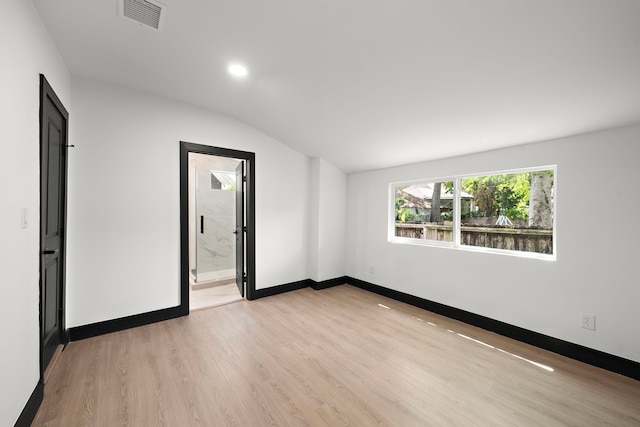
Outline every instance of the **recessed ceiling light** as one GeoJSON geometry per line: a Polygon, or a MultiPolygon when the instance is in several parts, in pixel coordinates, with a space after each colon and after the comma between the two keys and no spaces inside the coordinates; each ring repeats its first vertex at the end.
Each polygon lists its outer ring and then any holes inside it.
{"type": "Polygon", "coordinates": [[[238,64],[231,64],[228,68],[229,73],[234,76],[237,77],[243,77],[247,76],[248,72],[247,68],[245,66],[238,64]]]}

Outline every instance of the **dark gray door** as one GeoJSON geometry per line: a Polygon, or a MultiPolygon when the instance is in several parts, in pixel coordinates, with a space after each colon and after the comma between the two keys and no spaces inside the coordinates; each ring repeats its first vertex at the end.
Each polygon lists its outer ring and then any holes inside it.
{"type": "Polygon", "coordinates": [[[241,161],[236,168],[236,228],[234,232],[236,239],[236,283],[242,297],[244,297],[244,287],[245,275],[244,271],[245,259],[245,233],[244,196],[244,161],[241,161]]]}
{"type": "Polygon", "coordinates": [[[40,143],[41,157],[40,174],[41,178],[40,189],[40,246],[41,250],[40,269],[40,304],[42,370],[46,369],[57,347],[63,342],[64,320],[65,237],[67,156],[67,129],[68,113],[44,77],[41,75],[41,90],[40,143]]]}

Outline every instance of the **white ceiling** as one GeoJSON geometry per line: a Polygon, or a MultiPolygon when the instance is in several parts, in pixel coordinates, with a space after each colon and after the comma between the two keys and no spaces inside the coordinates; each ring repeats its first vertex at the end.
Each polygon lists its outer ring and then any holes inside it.
{"type": "Polygon", "coordinates": [[[219,111],[247,124],[309,156],[324,158],[347,172],[365,170],[470,153],[640,122],[640,0],[161,0],[168,8],[163,30],[158,32],[117,16],[117,0],[33,0],[73,75],[111,82],[219,111]],[[248,65],[251,74],[244,81],[229,77],[225,67],[234,60],[248,65]]]}

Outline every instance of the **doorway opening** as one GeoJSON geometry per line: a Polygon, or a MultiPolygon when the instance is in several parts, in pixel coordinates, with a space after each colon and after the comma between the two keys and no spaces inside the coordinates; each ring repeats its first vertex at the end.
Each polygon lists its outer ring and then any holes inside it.
{"type": "Polygon", "coordinates": [[[254,153],[181,142],[181,278],[181,308],[184,313],[238,301],[245,297],[251,299],[255,291],[254,254],[255,243],[254,232],[255,219],[253,186],[254,168],[254,153]]]}
{"type": "Polygon", "coordinates": [[[189,242],[190,298],[189,307],[190,311],[213,307],[240,300],[242,296],[236,281],[235,239],[236,221],[236,181],[235,170],[242,161],[235,158],[196,153],[189,153],[189,242]]]}

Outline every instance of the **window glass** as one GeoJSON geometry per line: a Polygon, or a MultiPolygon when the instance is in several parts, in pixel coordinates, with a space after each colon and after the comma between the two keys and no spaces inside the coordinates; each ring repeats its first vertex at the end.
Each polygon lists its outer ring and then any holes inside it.
{"type": "Polygon", "coordinates": [[[454,194],[454,185],[452,180],[443,182],[424,182],[400,185],[395,186],[395,236],[414,239],[448,242],[453,242],[454,194]]]}
{"type": "Polygon", "coordinates": [[[490,251],[546,257],[550,255],[554,256],[555,166],[512,171],[416,182],[392,184],[393,216],[389,231],[390,241],[445,245],[449,246],[485,248],[490,251]]]}
{"type": "Polygon", "coordinates": [[[461,192],[470,196],[467,203],[462,197],[462,205],[460,214],[461,224],[460,241],[462,245],[548,254],[553,254],[554,170],[540,170],[529,172],[468,177],[460,180],[461,192]]]}

